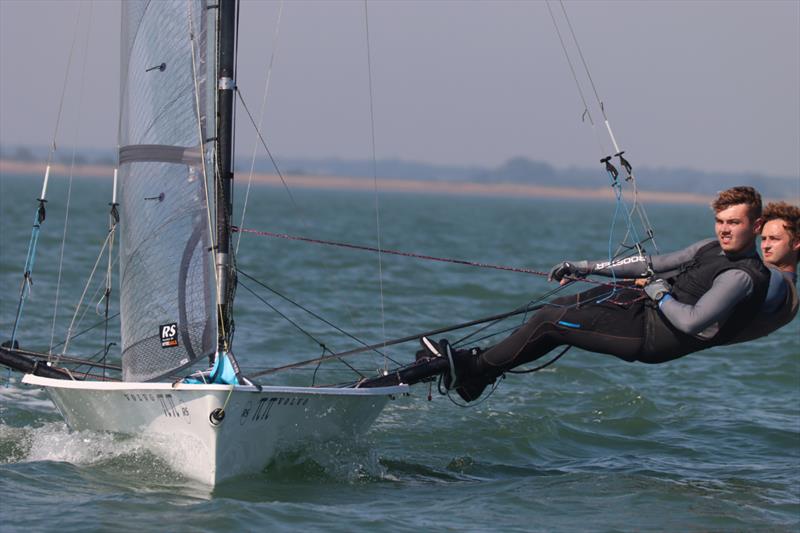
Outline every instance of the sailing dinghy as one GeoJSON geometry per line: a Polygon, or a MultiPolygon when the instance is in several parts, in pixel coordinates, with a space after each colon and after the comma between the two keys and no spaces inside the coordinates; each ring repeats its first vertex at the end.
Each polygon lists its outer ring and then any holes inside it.
{"type": "MultiPolygon", "coordinates": [[[[111,232],[121,229],[120,271],[121,380],[111,380],[105,371],[113,366],[94,363],[103,370],[102,376],[72,371],[64,364],[69,358],[21,350],[15,336],[33,263],[30,250],[12,339],[0,348],[0,363],[25,373],[23,383],[45,389],[70,428],[154,437],[155,451],[183,475],[213,485],[234,476],[261,471],[279,451],[306,442],[356,434],[368,429],[390,399],[407,392],[408,386],[396,382],[389,386],[290,387],[260,386],[242,376],[231,351],[233,294],[236,282],[231,240],[232,121],[234,92],[236,1],[208,3],[204,0],[149,1],[133,0],[122,2],[122,48],[119,155],[119,198],[115,177],[111,232]],[[214,364],[208,371],[190,372],[207,359],[214,364]]],[[[46,180],[40,201],[43,216],[46,180]]],[[[44,217],[37,215],[35,235],[44,217]]]]}
{"type": "MultiPolygon", "coordinates": [[[[214,5],[204,0],[130,0],[122,2],[120,127],[119,140],[119,199],[115,174],[109,223],[104,325],[108,325],[112,262],[110,249],[118,226],[122,234],[119,261],[121,366],[105,361],[110,344],[105,343],[102,358],[80,358],[65,354],[73,331],[71,325],[60,356],[20,349],[16,336],[25,298],[29,291],[39,230],[44,218],[49,165],[35,217],[11,339],[0,346],[0,363],[25,374],[22,382],[45,389],[71,429],[105,431],[141,436],[180,473],[212,485],[238,475],[261,471],[278,452],[306,442],[356,434],[368,429],[391,398],[407,393],[410,385],[439,379],[439,392],[450,397],[456,376],[452,353],[428,342],[413,362],[389,370],[387,365],[372,376],[333,386],[287,387],[258,385],[252,378],[345,358],[395,345],[475,326],[479,328],[457,341],[460,345],[480,332],[484,339],[507,331],[485,332],[507,318],[524,316],[544,306],[565,284],[510,311],[370,345],[301,306],[297,306],[363,345],[337,354],[322,345],[323,356],[242,375],[231,348],[233,337],[233,301],[239,273],[271,290],[236,267],[231,220],[232,142],[237,6],[236,0],[221,0],[214,5]],[[197,371],[207,359],[210,369],[197,371]]],[[[600,159],[618,203],[615,216],[625,219],[624,237],[609,262],[644,253],[645,242],[654,243],[654,233],[640,203],[632,168],[613,135],[603,105],[592,84],[615,153],[600,159]],[[633,192],[632,206],[623,200],[623,186],[633,192]],[[618,159],[625,179],[611,162],[612,157],[618,159]],[[635,213],[643,226],[637,231],[632,217],[635,213]]],[[[243,231],[327,245],[546,276],[546,272],[431,256],[238,228],[243,231]]],[[[519,373],[536,372],[559,360],[568,347],[546,363],[519,373]]],[[[571,69],[571,61],[548,1],[547,6],[571,69]]],[[[595,125],[576,77],[585,115],[595,125]]],[[[605,284],[612,296],[617,283],[605,284]]]]}

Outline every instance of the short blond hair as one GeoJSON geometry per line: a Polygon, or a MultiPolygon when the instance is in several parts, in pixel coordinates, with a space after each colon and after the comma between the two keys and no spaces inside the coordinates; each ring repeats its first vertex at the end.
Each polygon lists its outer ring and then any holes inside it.
{"type": "Polygon", "coordinates": [[[746,204],[748,208],[748,216],[751,222],[754,222],[761,217],[762,211],[762,201],[760,193],[754,188],[749,186],[738,186],[723,191],[719,193],[716,199],[712,202],[711,206],[715,213],[717,213],[732,206],[742,204],[746,204]]]}

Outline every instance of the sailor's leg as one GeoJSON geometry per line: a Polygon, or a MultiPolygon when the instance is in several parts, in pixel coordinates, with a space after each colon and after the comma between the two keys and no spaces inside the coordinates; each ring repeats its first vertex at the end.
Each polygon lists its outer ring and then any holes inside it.
{"type": "Polygon", "coordinates": [[[537,312],[534,316],[512,334],[480,354],[478,361],[478,371],[497,376],[508,369],[536,360],[551,351],[559,345],[559,338],[553,334],[556,330],[555,326],[566,313],[566,309],[559,307],[545,307],[537,312]]]}
{"type": "Polygon", "coordinates": [[[628,361],[635,361],[640,351],[644,336],[643,306],[638,304],[625,307],[610,303],[602,303],[588,306],[564,308],[550,307],[541,310],[516,332],[480,355],[477,369],[494,377],[506,370],[538,359],[558,346],[571,345],[590,351],[613,355],[628,361]]]}
{"type": "Polygon", "coordinates": [[[534,361],[559,346],[572,345],[591,351],[611,354],[628,361],[635,361],[643,343],[644,331],[644,309],[638,292],[617,289],[612,295],[606,286],[555,300],[548,306],[540,310],[512,334],[497,344],[483,351],[476,349],[455,351],[453,357],[457,383],[454,388],[465,401],[476,400],[488,385],[509,369],[534,361]]]}

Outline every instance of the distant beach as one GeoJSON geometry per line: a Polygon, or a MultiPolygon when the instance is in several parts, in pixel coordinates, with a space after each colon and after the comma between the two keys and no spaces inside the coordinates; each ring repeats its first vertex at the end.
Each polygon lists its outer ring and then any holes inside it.
{"type": "MultiPolygon", "coordinates": [[[[517,183],[482,183],[463,181],[426,179],[399,179],[378,176],[378,190],[382,192],[410,192],[426,194],[444,194],[478,196],[612,200],[614,196],[610,187],[586,188],[528,185],[517,183]]],[[[330,190],[372,191],[375,186],[373,178],[336,176],[290,174],[283,177],[290,188],[330,190]]],[[[708,204],[712,198],[706,195],[672,192],[640,191],[640,200],[647,203],[708,204]]],[[[0,159],[0,174],[33,175],[43,175],[46,166],[42,163],[26,162],[0,159]]],[[[105,165],[77,165],[71,170],[74,176],[86,177],[109,178],[113,175],[113,168],[105,165]]],[[[282,187],[281,179],[276,174],[253,174],[253,184],[282,187]]],[[[66,165],[54,163],[51,167],[51,176],[68,175],[71,169],[66,165]]],[[[246,182],[250,177],[241,172],[236,174],[238,183],[246,182]]]]}

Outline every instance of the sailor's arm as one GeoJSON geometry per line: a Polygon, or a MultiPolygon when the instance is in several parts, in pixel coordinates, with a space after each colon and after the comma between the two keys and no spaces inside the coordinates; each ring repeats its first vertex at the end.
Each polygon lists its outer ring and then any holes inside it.
{"type": "Polygon", "coordinates": [[[593,261],[585,260],[560,263],[551,269],[550,278],[560,281],[565,275],[571,274],[583,276],[595,274],[610,277],[614,276],[622,278],[637,278],[648,277],[653,274],[668,272],[679,268],[693,259],[699,249],[713,241],[713,239],[707,239],[697,242],[681,250],[664,254],[643,256],[638,255],[616,260],[612,262],[606,259],[593,261]],[[653,272],[648,272],[649,267],[653,268],[653,272]]]}
{"type": "Polygon", "coordinates": [[[710,289],[693,305],[681,303],[668,294],[659,301],[659,307],[664,316],[671,324],[684,333],[691,335],[699,335],[708,338],[713,337],[718,331],[719,327],[731,314],[738,303],[753,292],[753,281],[747,273],[738,269],[731,269],[722,273],[715,278],[710,289]]]}

